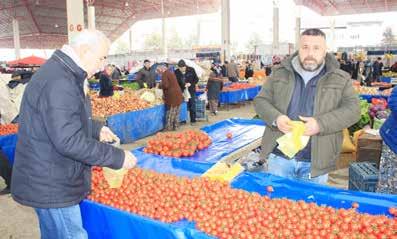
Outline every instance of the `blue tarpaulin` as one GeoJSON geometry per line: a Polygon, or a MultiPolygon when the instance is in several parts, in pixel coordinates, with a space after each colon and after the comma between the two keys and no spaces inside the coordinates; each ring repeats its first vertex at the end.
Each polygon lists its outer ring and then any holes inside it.
{"type": "Polygon", "coordinates": [[[219,102],[222,104],[228,104],[241,102],[245,101],[252,100],[256,97],[259,92],[261,88],[261,86],[255,86],[255,87],[244,89],[232,91],[225,92],[221,92],[219,98],[219,102]]]}
{"type": "MultiPolygon", "coordinates": [[[[107,117],[107,124],[112,131],[119,137],[122,143],[130,143],[134,141],[145,137],[153,134],[163,129],[165,125],[165,115],[166,109],[165,105],[159,105],[151,108],[145,109],[138,111],[123,113],[118,114],[107,117]]],[[[184,101],[181,106],[180,117],[180,121],[187,121],[187,105],[184,101]]]]}
{"type": "MultiPolygon", "coordinates": [[[[245,172],[239,176],[232,182],[231,187],[242,189],[252,192],[257,192],[263,195],[267,194],[266,187],[270,185],[274,187],[274,192],[270,196],[274,198],[288,198],[294,200],[303,200],[307,202],[314,202],[320,205],[328,205],[337,208],[350,208],[353,202],[358,202],[360,206],[358,211],[373,214],[384,214],[388,215],[387,209],[392,206],[397,206],[397,196],[386,195],[371,193],[367,193],[337,189],[308,182],[283,178],[265,173],[253,173],[245,172]]],[[[82,214],[84,226],[88,233],[90,238],[171,238],[180,239],[187,238],[206,239],[213,238],[194,229],[194,224],[184,221],[168,224],[137,215],[124,212],[110,207],[86,200],[81,203],[82,214]]],[[[212,164],[207,160],[199,157],[189,160],[179,160],[172,158],[162,157],[158,157],[154,155],[145,154],[139,149],[134,151],[139,160],[138,165],[143,168],[152,169],[158,172],[178,175],[192,177],[198,176],[207,170],[212,164]]],[[[256,126],[261,123],[257,120],[251,120],[233,119],[220,122],[202,129],[211,135],[214,131],[223,130],[221,134],[225,133],[228,126],[238,122],[249,127],[249,122],[256,126]]],[[[221,141],[225,139],[215,137],[214,144],[218,144],[217,140],[221,141]]]]}
{"type": "Polygon", "coordinates": [[[17,134],[10,134],[12,135],[0,136],[0,147],[3,152],[4,152],[11,164],[13,164],[15,152],[16,145],[17,139],[17,134]]]}
{"type": "MultiPolygon", "coordinates": [[[[175,161],[190,161],[196,163],[215,163],[224,157],[237,150],[262,137],[265,127],[263,120],[254,120],[234,118],[215,123],[215,124],[203,127],[202,130],[208,134],[212,140],[212,144],[207,149],[197,152],[191,157],[176,158],[175,161]],[[233,135],[232,139],[228,139],[226,135],[230,132],[233,135]]],[[[149,159],[153,158],[156,159],[169,158],[158,155],[147,154],[143,152],[143,148],[139,148],[133,151],[138,158],[149,159]]]]}
{"type": "Polygon", "coordinates": [[[380,99],[384,99],[388,100],[389,96],[379,95],[371,95],[362,94],[358,95],[361,96],[359,97],[365,100],[367,100],[368,103],[372,103],[371,102],[373,98],[380,99]]]}

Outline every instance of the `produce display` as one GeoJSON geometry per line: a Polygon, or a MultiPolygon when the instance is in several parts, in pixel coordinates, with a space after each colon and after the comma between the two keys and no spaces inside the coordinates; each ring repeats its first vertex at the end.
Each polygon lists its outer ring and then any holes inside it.
{"type": "Polygon", "coordinates": [[[196,151],[206,149],[212,142],[210,138],[206,133],[202,131],[187,130],[182,132],[157,133],[156,137],[148,141],[147,145],[148,146],[144,148],[144,152],[154,154],[165,156],[174,157],[182,157],[193,156],[196,151]]]}
{"type": "Polygon", "coordinates": [[[387,77],[393,77],[391,78],[397,77],[397,72],[387,71],[389,72],[384,72],[383,71],[382,76],[387,77]]]}
{"type": "Polygon", "coordinates": [[[140,88],[138,83],[136,82],[130,82],[132,83],[127,82],[123,83],[125,82],[121,83],[121,85],[125,88],[127,88],[133,90],[139,90],[140,88]]]}
{"type": "Polygon", "coordinates": [[[116,114],[121,113],[140,110],[153,106],[148,102],[144,100],[140,99],[140,95],[132,91],[125,91],[124,94],[111,97],[100,97],[96,94],[91,94],[92,111],[94,116],[104,117],[116,114]]]}
{"type": "Polygon", "coordinates": [[[101,117],[105,117],[116,114],[121,113],[135,111],[153,107],[153,106],[163,104],[162,96],[157,93],[155,89],[141,89],[136,91],[128,89],[126,89],[120,93],[116,93],[113,97],[100,97],[95,93],[91,93],[91,99],[93,114],[95,116],[101,117]]]}
{"type": "Polygon", "coordinates": [[[350,135],[357,131],[365,127],[365,126],[370,124],[370,120],[369,112],[370,104],[365,100],[360,100],[360,120],[349,128],[350,135]]]}
{"type": "Polygon", "coordinates": [[[233,83],[229,86],[227,86],[223,88],[224,93],[226,91],[233,91],[238,90],[252,88],[257,86],[253,84],[241,83],[233,83]]]}
{"type": "MultiPolygon", "coordinates": [[[[92,193],[87,197],[91,200],[130,212],[168,223],[176,222],[185,219],[196,223],[196,228],[220,239],[257,238],[264,239],[269,238],[294,238],[298,239],[321,238],[397,238],[397,220],[383,215],[377,216],[359,213],[355,210],[361,205],[353,203],[351,209],[336,209],[302,201],[294,201],[287,199],[270,199],[271,193],[275,190],[270,185],[263,189],[264,197],[259,194],[231,188],[229,184],[205,178],[188,178],[154,172],[137,168],[129,170],[124,177],[121,187],[116,189],[110,189],[105,179],[101,168],[94,168],[92,176],[92,193]]],[[[395,216],[396,208],[390,208],[390,212],[395,216]]]]}
{"type": "Polygon", "coordinates": [[[358,86],[354,86],[355,90],[358,94],[367,95],[379,95],[379,88],[377,87],[358,86]]]}
{"type": "Polygon", "coordinates": [[[394,88],[390,88],[382,91],[380,91],[380,95],[385,96],[390,96],[393,89],[394,88]]]}
{"type": "Polygon", "coordinates": [[[5,125],[0,125],[0,136],[8,135],[12,134],[16,134],[18,131],[18,124],[3,124],[5,125]]]}

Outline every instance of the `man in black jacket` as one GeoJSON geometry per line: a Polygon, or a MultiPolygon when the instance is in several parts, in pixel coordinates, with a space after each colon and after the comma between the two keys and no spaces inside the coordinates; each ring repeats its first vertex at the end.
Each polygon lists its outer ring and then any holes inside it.
{"type": "Polygon", "coordinates": [[[109,64],[109,65],[106,66],[104,71],[100,74],[99,80],[100,84],[100,90],[99,95],[103,97],[106,97],[113,96],[114,92],[113,90],[112,75],[114,71],[114,70],[113,66],[109,64]]]}
{"type": "Polygon", "coordinates": [[[194,68],[187,66],[184,60],[180,60],[178,63],[178,68],[175,72],[178,82],[181,87],[182,92],[184,92],[185,88],[188,87],[188,90],[190,94],[190,97],[188,103],[188,108],[190,115],[190,120],[192,125],[194,125],[196,121],[196,84],[197,84],[199,80],[194,68]]]}
{"type": "Polygon", "coordinates": [[[91,77],[97,70],[103,67],[110,43],[103,33],[93,30],[84,30],[73,38],[69,45],[64,45],[61,50],[57,50],[33,76],[24,93],[20,111],[18,138],[13,169],[11,185],[11,192],[14,200],[24,205],[34,208],[38,216],[42,238],[56,239],[61,238],[86,239],[88,236],[82,225],[79,203],[90,193],[91,185],[91,166],[97,165],[117,169],[123,168],[128,169],[134,167],[137,159],[130,152],[119,149],[100,141],[111,141],[117,138],[110,130],[92,119],[90,100],[88,96],[87,77],[91,77]]]}

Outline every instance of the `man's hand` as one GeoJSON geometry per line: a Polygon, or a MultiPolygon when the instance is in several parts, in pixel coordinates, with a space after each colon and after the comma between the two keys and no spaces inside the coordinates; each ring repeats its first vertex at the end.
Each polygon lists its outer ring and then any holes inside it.
{"type": "Polygon", "coordinates": [[[109,142],[118,141],[119,139],[108,127],[104,126],[101,128],[100,135],[100,141],[103,142],[109,142]]]}
{"type": "Polygon", "coordinates": [[[299,116],[299,117],[305,124],[305,130],[304,135],[307,136],[311,136],[316,135],[320,132],[320,128],[316,119],[312,117],[305,117],[299,116]]]}
{"type": "Polygon", "coordinates": [[[130,151],[126,151],[125,149],[124,154],[125,152],[124,162],[122,167],[123,169],[127,169],[127,170],[135,167],[137,163],[137,159],[136,158],[130,151]]]}
{"type": "Polygon", "coordinates": [[[279,130],[285,134],[291,131],[292,129],[291,125],[290,124],[291,121],[288,116],[284,115],[280,115],[282,116],[277,117],[276,122],[276,124],[279,130]]]}
{"type": "Polygon", "coordinates": [[[190,87],[191,85],[191,83],[185,83],[185,87],[190,87]]]}

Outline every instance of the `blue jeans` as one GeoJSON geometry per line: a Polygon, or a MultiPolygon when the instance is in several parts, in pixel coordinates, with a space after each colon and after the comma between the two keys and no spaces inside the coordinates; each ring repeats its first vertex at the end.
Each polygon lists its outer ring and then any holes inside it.
{"type": "Polygon", "coordinates": [[[82,223],[82,219],[79,205],[63,208],[52,208],[48,209],[38,208],[34,208],[38,216],[41,234],[41,239],[87,239],[88,237],[87,233],[83,227],[82,223]]]}
{"type": "Polygon", "coordinates": [[[311,162],[306,162],[298,161],[294,158],[288,159],[278,156],[274,154],[270,154],[267,161],[268,165],[268,172],[275,175],[288,178],[299,179],[313,182],[321,184],[326,184],[328,180],[328,174],[321,175],[316,177],[311,177],[311,162]]]}

